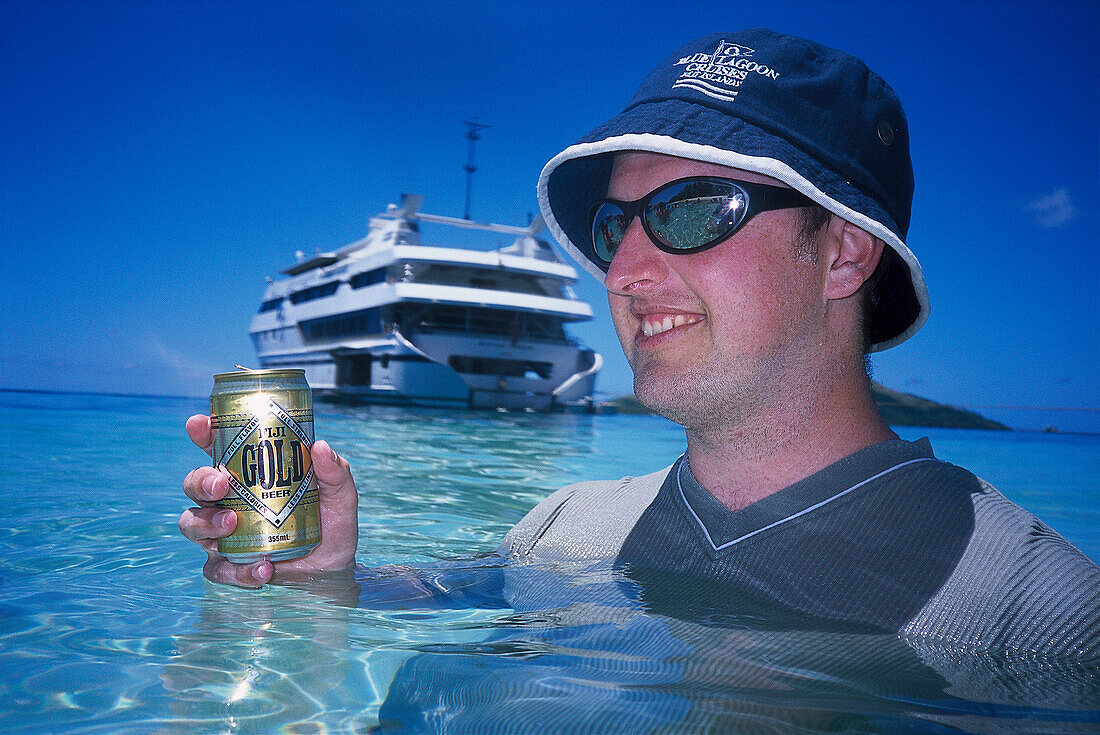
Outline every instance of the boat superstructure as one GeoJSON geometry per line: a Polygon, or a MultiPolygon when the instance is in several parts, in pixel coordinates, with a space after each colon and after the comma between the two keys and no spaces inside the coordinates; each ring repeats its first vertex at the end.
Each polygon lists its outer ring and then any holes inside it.
{"type": "Polygon", "coordinates": [[[262,368],[301,367],[315,392],[368,402],[543,410],[590,404],[595,377],[603,362],[597,353],[580,345],[564,331],[567,324],[592,320],[592,308],[570,290],[578,274],[536,235],[544,228],[541,218],[523,228],[420,213],[421,197],[409,194],[370,221],[367,237],[338,250],[304,257],[281,273],[287,277],[269,281],[259,310],[249,329],[262,368]],[[421,243],[421,223],[514,236],[510,244],[491,251],[421,243]]]}

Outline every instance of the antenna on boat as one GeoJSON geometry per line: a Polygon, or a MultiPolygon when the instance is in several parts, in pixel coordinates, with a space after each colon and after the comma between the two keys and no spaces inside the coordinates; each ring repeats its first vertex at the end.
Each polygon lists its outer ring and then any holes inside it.
{"type": "Polygon", "coordinates": [[[474,163],[475,147],[476,142],[479,138],[478,132],[490,126],[477,122],[475,117],[474,121],[462,121],[468,128],[466,136],[469,141],[469,147],[468,160],[464,168],[466,172],[466,193],[464,219],[471,220],[470,212],[471,190],[472,175],[476,171],[476,167],[474,163]]]}

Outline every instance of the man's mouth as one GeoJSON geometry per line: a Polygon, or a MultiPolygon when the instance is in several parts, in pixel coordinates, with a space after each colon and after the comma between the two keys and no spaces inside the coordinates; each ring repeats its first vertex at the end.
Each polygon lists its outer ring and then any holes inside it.
{"type": "Polygon", "coordinates": [[[698,315],[684,314],[679,314],[675,315],[664,315],[662,319],[659,315],[649,315],[643,318],[642,325],[642,334],[649,337],[669,331],[675,328],[699,322],[704,318],[698,315]]]}

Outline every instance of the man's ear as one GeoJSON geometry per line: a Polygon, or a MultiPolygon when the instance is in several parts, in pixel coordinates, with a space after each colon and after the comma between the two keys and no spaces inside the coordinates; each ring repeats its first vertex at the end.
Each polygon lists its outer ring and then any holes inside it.
{"type": "Polygon", "coordinates": [[[854,295],[874,271],[882,255],[884,242],[855,225],[838,217],[834,217],[828,228],[829,258],[829,268],[826,274],[825,297],[831,299],[842,299],[854,295]]]}

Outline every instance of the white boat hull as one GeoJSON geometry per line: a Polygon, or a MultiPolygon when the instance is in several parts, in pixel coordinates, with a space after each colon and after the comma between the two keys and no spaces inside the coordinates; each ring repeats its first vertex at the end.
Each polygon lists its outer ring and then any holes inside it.
{"type": "Polygon", "coordinates": [[[594,389],[595,376],[599,368],[599,355],[570,344],[510,344],[504,340],[434,335],[419,337],[414,345],[397,335],[387,341],[376,340],[372,346],[358,349],[345,346],[306,354],[260,356],[261,367],[291,367],[304,369],[307,381],[319,396],[356,402],[423,406],[548,411],[586,406],[594,389]]]}

